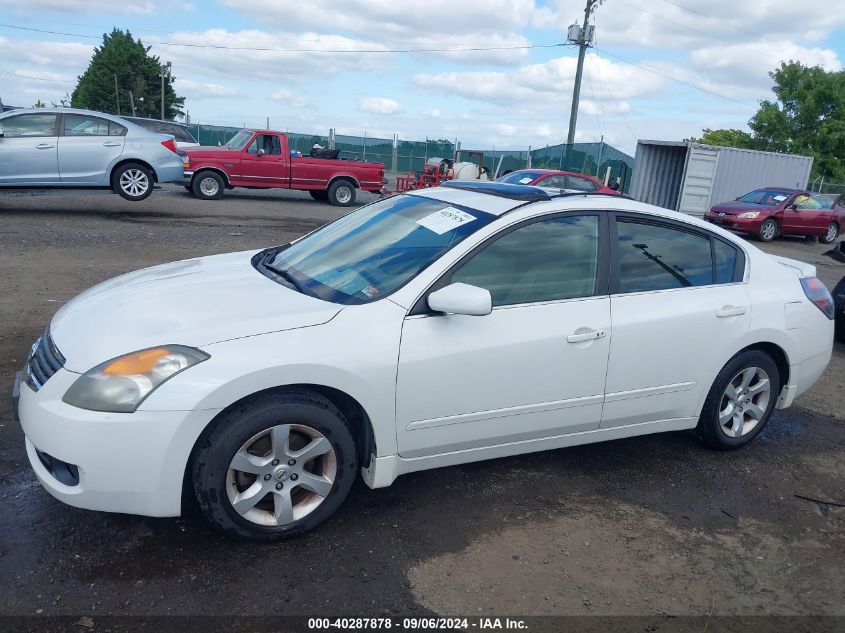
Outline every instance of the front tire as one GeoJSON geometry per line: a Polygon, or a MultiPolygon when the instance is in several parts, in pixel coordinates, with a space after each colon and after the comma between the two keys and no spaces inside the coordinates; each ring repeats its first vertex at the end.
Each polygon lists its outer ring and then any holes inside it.
{"type": "Polygon", "coordinates": [[[777,237],[778,231],[778,222],[771,218],[764,221],[760,228],[758,235],[760,240],[764,242],[770,242],[777,237]]]}
{"type": "Polygon", "coordinates": [[[111,182],[112,190],[125,199],[134,202],[143,200],[149,197],[153,191],[154,179],[151,170],[142,164],[134,162],[130,162],[117,167],[112,174],[111,182]]]}
{"type": "Polygon", "coordinates": [[[358,469],[357,451],[349,423],[333,403],[318,394],[303,389],[262,396],[227,412],[214,429],[198,446],[193,465],[193,486],[199,505],[207,519],[218,528],[231,535],[246,539],[268,541],[291,537],[311,530],[334,513],[347,496],[358,469]]]}
{"type": "Polygon", "coordinates": [[[819,237],[819,241],[824,244],[829,244],[835,241],[839,234],[839,226],[835,223],[831,222],[827,227],[824,235],[819,237]]]}
{"type": "Polygon", "coordinates": [[[204,171],[194,176],[191,188],[194,195],[203,200],[218,200],[222,198],[225,190],[225,181],[221,175],[213,171],[204,171]]]}
{"type": "Polygon", "coordinates": [[[749,350],[738,354],[727,363],[715,380],[705,402],[695,431],[699,438],[711,448],[722,450],[736,449],[750,442],[763,428],[770,418],[781,389],[781,377],[777,366],[769,355],[759,350],[749,350]]]}
{"type": "Polygon", "coordinates": [[[348,180],[337,180],[330,185],[328,192],[328,201],[335,206],[347,207],[351,205],[355,202],[356,194],[355,186],[348,180]]]}

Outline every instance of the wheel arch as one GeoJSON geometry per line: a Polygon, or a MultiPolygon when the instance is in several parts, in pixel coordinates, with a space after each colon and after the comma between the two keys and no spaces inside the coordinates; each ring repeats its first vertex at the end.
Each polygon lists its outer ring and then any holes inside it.
{"type": "Polygon", "coordinates": [[[298,383],[266,388],[242,397],[220,410],[197,437],[192,447],[182,475],[182,514],[194,502],[191,484],[191,475],[198,446],[214,431],[226,414],[234,408],[248,403],[269,394],[281,394],[293,391],[310,391],[327,399],[339,409],[351,424],[361,467],[365,468],[369,465],[370,457],[377,452],[374,428],[368,413],[356,398],[337,388],[319,384],[307,383],[298,383]]]}
{"type": "Polygon", "coordinates": [[[193,171],[193,175],[191,177],[191,185],[194,181],[202,172],[208,171],[212,171],[216,173],[222,177],[227,188],[232,186],[229,180],[228,174],[222,169],[218,167],[210,166],[200,166],[193,171]]]}
{"type": "Polygon", "coordinates": [[[326,189],[332,186],[336,181],[341,180],[347,180],[351,182],[355,188],[359,189],[361,188],[360,183],[354,176],[347,174],[336,174],[331,177],[326,185],[326,189]]]}
{"type": "Polygon", "coordinates": [[[111,184],[115,171],[124,165],[131,163],[137,163],[147,168],[152,174],[154,182],[158,182],[158,177],[154,167],[147,161],[139,158],[129,157],[119,159],[112,167],[109,172],[109,184],[111,184]]]}

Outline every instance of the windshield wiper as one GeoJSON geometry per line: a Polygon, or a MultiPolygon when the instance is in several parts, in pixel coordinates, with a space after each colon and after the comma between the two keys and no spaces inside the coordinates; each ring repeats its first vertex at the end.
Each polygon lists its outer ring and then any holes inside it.
{"type": "MultiPolygon", "coordinates": [[[[303,285],[294,278],[288,270],[274,266],[266,261],[262,263],[264,267],[279,276],[298,291],[303,294],[310,294],[304,287],[303,285]]],[[[270,253],[271,257],[276,253],[270,253]]]]}

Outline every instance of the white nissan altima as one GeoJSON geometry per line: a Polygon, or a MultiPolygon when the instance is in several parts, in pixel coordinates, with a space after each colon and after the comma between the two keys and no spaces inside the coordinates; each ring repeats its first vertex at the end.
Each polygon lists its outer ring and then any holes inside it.
{"type": "Polygon", "coordinates": [[[710,448],[738,449],[759,434],[775,408],[786,408],[818,379],[832,355],[833,300],[809,264],[771,256],[729,233],[697,219],[616,196],[555,191],[517,185],[454,182],[444,186],[390,197],[361,208],[291,244],[264,250],[197,258],[132,272],[93,287],[62,307],[33,349],[14,392],[31,465],[44,487],[59,500],[87,509],[173,517],[182,512],[183,488],[190,491],[209,520],[232,535],[265,540],[297,534],[316,526],[339,508],[359,471],[370,488],[387,486],[405,472],[652,433],[690,429],[710,448]]]}

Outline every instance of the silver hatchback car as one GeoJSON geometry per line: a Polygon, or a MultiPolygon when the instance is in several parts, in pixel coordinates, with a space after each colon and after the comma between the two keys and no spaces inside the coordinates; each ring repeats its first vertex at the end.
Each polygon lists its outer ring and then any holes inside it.
{"type": "Polygon", "coordinates": [[[181,182],[188,155],[178,149],[172,136],[149,131],[116,116],[85,110],[58,108],[15,110],[0,115],[0,187],[108,187],[129,201],[141,201],[150,195],[156,182],[181,182]]]}

